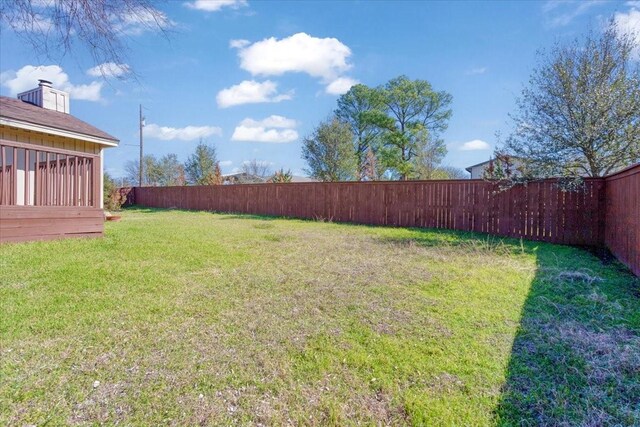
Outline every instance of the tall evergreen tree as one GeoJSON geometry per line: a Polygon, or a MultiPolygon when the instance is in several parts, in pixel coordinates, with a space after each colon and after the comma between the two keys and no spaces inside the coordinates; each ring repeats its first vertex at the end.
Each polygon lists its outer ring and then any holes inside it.
{"type": "Polygon", "coordinates": [[[452,96],[444,91],[435,92],[430,83],[424,80],[411,80],[404,75],[391,80],[382,87],[378,88],[385,106],[386,116],[376,118],[378,126],[385,130],[384,139],[385,147],[381,157],[385,162],[400,179],[408,179],[416,175],[416,158],[422,154],[424,150],[428,150],[432,148],[429,144],[440,145],[439,134],[447,128],[452,111],[449,107],[452,101],[452,96]]]}
{"type": "Polygon", "coordinates": [[[371,179],[371,155],[377,153],[379,146],[379,141],[382,130],[377,124],[384,115],[383,111],[384,103],[380,92],[362,84],[359,84],[351,87],[349,91],[339,97],[337,102],[338,106],[335,112],[335,116],[344,123],[348,124],[353,135],[353,147],[357,164],[356,179],[371,179]]]}
{"type": "Polygon", "coordinates": [[[191,155],[189,157],[185,163],[185,170],[188,183],[194,185],[209,185],[213,176],[216,174],[216,166],[218,163],[215,147],[205,144],[201,139],[199,143],[196,147],[195,152],[191,155]]]}

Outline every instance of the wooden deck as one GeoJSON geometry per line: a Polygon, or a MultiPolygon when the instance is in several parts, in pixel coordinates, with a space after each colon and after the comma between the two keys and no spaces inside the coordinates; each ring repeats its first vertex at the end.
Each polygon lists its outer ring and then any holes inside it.
{"type": "Polygon", "coordinates": [[[74,237],[102,237],[104,228],[104,215],[102,209],[90,207],[62,206],[1,206],[0,211],[0,243],[45,240],[74,237]]]}

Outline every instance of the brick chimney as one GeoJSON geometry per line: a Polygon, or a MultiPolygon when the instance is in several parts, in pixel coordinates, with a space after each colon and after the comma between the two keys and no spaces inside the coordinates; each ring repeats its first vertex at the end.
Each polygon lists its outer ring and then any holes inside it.
{"type": "Polygon", "coordinates": [[[38,87],[18,94],[17,98],[23,101],[43,108],[65,113],[70,114],[69,101],[69,93],[53,88],[51,82],[40,78],[38,87]]]}

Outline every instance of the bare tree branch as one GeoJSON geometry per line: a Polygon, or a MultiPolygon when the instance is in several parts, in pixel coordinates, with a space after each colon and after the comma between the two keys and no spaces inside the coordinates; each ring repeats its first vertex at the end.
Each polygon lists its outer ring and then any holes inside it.
{"type": "Polygon", "coordinates": [[[112,63],[121,64],[126,62],[128,52],[126,38],[147,31],[155,31],[167,36],[172,23],[164,13],[155,7],[152,1],[148,0],[8,0],[0,2],[0,19],[16,32],[19,36],[39,54],[56,61],[73,51],[77,45],[86,49],[95,65],[112,63]]]}

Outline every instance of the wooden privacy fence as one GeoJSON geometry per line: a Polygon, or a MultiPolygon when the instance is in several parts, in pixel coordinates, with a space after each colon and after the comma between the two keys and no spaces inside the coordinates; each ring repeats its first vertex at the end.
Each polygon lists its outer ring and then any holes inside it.
{"type": "Polygon", "coordinates": [[[419,181],[266,184],[178,187],[144,187],[135,189],[136,204],[153,207],[174,208],[270,215],[313,219],[322,218],[334,221],[376,225],[437,228],[480,232],[567,244],[598,245],[603,239],[604,181],[597,179],[588,179],[584,191],[574,193],[561,191],[554,180],[545,180],[499,193],[494,184],[477,180],[419,181]]]}
{"type": "Polygon", "coordinates": [[[497,235],[573,245],[606,246],[637,275],[640,275],[640,163],[608,177],[586,179],[584,189],[577,192],[566,192],[561,190],[554,179],[531,183],[500,192],[494,184],[480,180],[419,181],[260,184],[176,187],[137,187],[133,189],[121,189],[129,204],[153,207],[269,215],[377,225],[436,228],[481,232],[497,235]]]}
{"type": "Polygon", "coordinates": [[[640,277],[640,163],[634,166],[609,176],[605,179],[606,185],[606,205],[605,216],[606,222],[604,243],[619,260],[628,266],[636,275],[640,277]]]}

